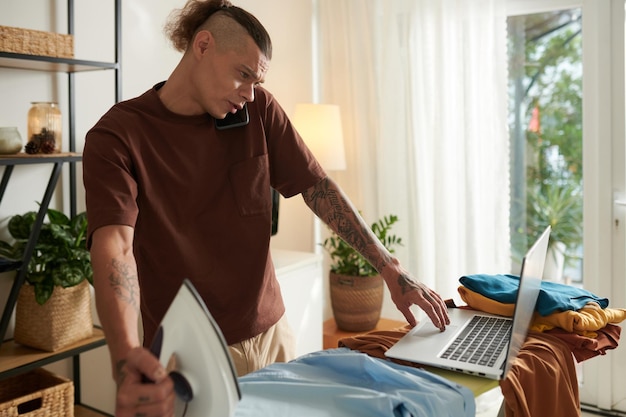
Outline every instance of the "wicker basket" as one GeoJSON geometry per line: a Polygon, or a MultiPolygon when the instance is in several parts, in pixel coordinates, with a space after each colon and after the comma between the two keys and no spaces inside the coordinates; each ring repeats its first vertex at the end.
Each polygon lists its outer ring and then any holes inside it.
{"type": "Polygon", "coordinates": [[[52,296],[45,304],[40,305],[36,302],[33,285],[25,284],[21,287],[16,306],[16,317],[14,337],[15,342],[31,347],[51,352],[61,349],[66,346],[91,336],[93,332],[93,322],[91,308],[91,298],[88,280],[84,280],[76,286],[67,288],[55,287],[52,296]]]}
{"type": "Polygon", "coordinates": [[[329,276],[330,282],[330,294],[332,311],[338,328],[345,331],[354,332],[368,331],[375,328],[380,318],[383,300],[384,290],[384,282],[381,276],[377,275],[372,277],[356,277],[338,274],[330,272],[329,276]]]}
{"type": "Polygon", "coordinates": [[[0,381],[0,417],[74,417],[74,387],[72,381],[53,374],[43,369],[38,369],[12,377],[0,381]]]}
{"type": "Polygon", "coordinates": [[[71,35],[4,26],[0,26],[0,51],[34,55],[70,58],[74,58],[74,53],[73,36],[71,35]]]}

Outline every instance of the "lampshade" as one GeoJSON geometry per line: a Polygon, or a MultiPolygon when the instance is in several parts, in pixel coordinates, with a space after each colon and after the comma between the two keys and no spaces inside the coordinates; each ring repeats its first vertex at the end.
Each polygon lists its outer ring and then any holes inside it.
{"type": "Polygon", "coordinates": [[[295,111],[292,121],[294,125],[304,140],[307,145],[324,169],[328,171],[334,171],[345,170],[346,166],[342,126],[339,106],[326,104],[313,104],[303,103],[296,105],[295,111]]]}

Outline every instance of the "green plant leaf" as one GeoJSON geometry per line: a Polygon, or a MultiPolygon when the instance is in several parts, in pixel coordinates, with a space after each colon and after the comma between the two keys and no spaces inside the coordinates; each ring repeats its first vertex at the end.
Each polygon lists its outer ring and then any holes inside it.
{"type": "Polygon", "coordinates": [[[21,258],[21,253],[17,253],[19,252],[14,248],[14,246],[4,241],[0,241],[0,256],[7,258],[13,259],[17,259],[16,260],[21,258]]]}
{"type": "Polygon", "coordinates": [[[13,238],[26,240],[29,238],[32,227],[35,222],[37,213],[31,210],[23,215],[16,215],[12,217],[9,221],[8,226],[9,232],[13,238]]]}
{"type": "Polygon", "coordinates": [[[70,223],[70,219],[63,212],[50,208],[48,208],[47,212],[48,220],[49,218],[51,224],[58,225],[67,225],[70,223]]]}
{"type": "Polygon", "coordinates": [[[46,282],[42,282],[34,285],[35,298],[38,304],[43,305],[48,301],[52,294],[54,289],[54,285],[50,283],[46,282]]]}

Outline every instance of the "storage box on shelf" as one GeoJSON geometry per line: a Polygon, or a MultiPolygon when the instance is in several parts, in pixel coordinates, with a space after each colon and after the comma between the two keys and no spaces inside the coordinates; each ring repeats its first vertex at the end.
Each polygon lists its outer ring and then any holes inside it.
{"type": "Polygon", "coordinates": [[[42,369],[36,369],[21,375],[5,379],[0,381],[0,416],[10,416],[26,415],[34,417],[48,417],[63,416],[70,417],[74,416],[74,387],[72,381],[42,369]]]}
{"type": "Polygon", "coordinates": [[[0,51],[43,56],[72,58],[74,55],[73,36],[68,34],[63,34],[6,26],[0,26],[0,51]]]}

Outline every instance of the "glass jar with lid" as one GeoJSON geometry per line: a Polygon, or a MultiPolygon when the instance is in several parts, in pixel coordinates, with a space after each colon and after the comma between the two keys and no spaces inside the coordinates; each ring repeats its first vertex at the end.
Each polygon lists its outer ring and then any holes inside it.
{"type": "Polygon", "coordinates": [[[57,153],[61,152],[62,138],[61,134],[62,122],[62,118],[60,108],[56,102],[33,102],[28,114],[28,140],[25,147],[25,151],[32,154],[39,153],[57,153]]]}

